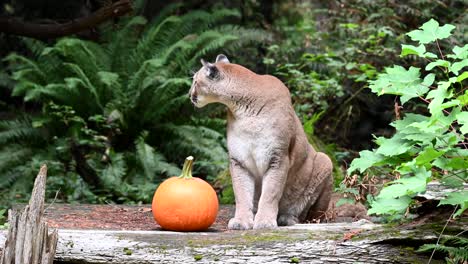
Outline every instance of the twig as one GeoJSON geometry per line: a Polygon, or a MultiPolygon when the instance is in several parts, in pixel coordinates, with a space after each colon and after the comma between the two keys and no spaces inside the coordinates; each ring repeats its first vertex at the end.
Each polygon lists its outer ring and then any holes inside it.
{"type": "Polygon", "coordinates": [[[457,237],[462,234],[466,232],[468,232],[468,230],[463,230],[465,231],[462,231],[459,233],[454,236],[457,237]]]}
{"type": "MultiPolygon", "coordinates": [[[[438,245],[443,233],[447,226],[450,220],[453,216],[458,208],[458,205],[456,205],[453,212],[452,213],[449,218],[446,222],[437,240],[436,245],[436,246],[438,245]]],[[[435,246],[430,257],[427,264],[431,264],[430,263],[435,253],[436,249],[436,247],[435,246]]]]}
{"type": "Polygon", "coordinates": [[[44,212],[46,212],[55,202],[57,198],[60,191],[60,187],[59,189],[56,193],[53,201],[45,208],[44,212]]]}
{"type": "Polygon", "coordinates": [[[439,43],[436,39],[436,43],[441,56],[443,60],[445,59],[440,47],[439,43]]]}

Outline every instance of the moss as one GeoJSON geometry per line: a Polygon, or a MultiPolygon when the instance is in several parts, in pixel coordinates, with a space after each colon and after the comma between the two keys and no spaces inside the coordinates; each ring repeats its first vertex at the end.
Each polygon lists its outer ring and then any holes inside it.
{"type": "Polygon", "coordinates": [[[297,257],[292,257],[290,260],[291,263],[299,263],[300,261],[301,260],[297,257]]]}
{"type": "Polygon", "coordinates": [[[133,253],[134,252],[130,249],[126,247],[122,249],[124,250],[123,251],[125,255],[132,255],[133,253]]]}
{"type": "Polygon", "coordinates": [[[199,254],[195,255],[194,254],[194,259],[195,261],[199,261],[203,259],[203,256],[199,254]]]}

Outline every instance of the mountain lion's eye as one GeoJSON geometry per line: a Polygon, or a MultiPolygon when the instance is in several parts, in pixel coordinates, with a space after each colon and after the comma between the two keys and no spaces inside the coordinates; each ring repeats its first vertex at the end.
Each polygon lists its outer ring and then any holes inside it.
{"type": "Polygon", "coordinates": [[[208,77],[208,78],[213,80],[218,78],[219,74],[219,71],[215,68],[216,69],[212,71],[210,70],[208,77]]]}

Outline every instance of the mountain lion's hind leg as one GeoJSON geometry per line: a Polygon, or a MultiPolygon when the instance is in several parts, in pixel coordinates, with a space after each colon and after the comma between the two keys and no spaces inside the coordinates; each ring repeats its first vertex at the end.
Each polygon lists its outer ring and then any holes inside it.
{"type": "Polygon", "coordinates": [[[331,195],[333,182],[332,171],[332,164],[329,158],[323,153],[318,152],[310,161],[305,163],[303,168],[298,172],[299,180],[291,190],[296,192],[293,194],[289,192],[282,204],[278,220],[278,225],[287,226],[292,225],[309,220],[309,212],[323,212],[327,210],[331,195]],[[301,190],[299,186],[305,186],[301,190]]]}
{"type": "Polygon", "coordinates": [[[332,173],[333,167],[331,160],[324,153],[318,152],[316,160],[314,164],[318,169],[315,176],[316,177],[322,178],[322,182],[320,184],[317,188],[310,202],[311,206],[306,209],[301,216],[301,222],[323,219],[328,208],[331,198],[333,187],[333,177],[332,173]]]}

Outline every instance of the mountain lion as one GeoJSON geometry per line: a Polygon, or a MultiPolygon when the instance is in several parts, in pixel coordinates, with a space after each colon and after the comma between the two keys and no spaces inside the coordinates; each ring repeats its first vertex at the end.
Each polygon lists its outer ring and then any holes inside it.
{"type": "Polygon", "coordinates": [[[229,222],[228,229],[252,229],[273,228],[279,225],[292,225],[319,217],[327,210],[332,190],[332,164],[328,156],[315,150],[309,143],[301,124],[293,109],[288,88],[278,79],[269,75],[259,75],[242,66],[230,63],[226,56],[219,54],[214,64],[200,60],[203,66],[194,76],[189,94],[192,102],[196,107],[202,107],[210,103],[222,103],[228,107],[227,126],[227,140],[230,162],[230,168],[236,204],[235,216],[229,222]]]}

